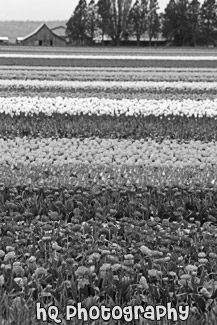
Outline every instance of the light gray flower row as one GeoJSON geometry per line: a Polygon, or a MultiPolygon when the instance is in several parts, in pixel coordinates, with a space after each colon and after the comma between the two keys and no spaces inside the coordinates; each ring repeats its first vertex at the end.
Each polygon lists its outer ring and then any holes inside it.
{"type": "Polygon", "coordinates": [[[23,114],[29,115],[43,113],[47,115],[51,115],[57,113],[71,115],[86,114],[90,115],[94,114],[101,115],[117,115],[136,116],[140,115],[145,116],[153,115],[157,116],[178,115],[182,115],[200,117],[206,116],[213,117],[217,117],[217,99],[213,100],[202,100],[200,101],[187,99],[182,101],[176,100],[170,100],[164,99],[160,100],[132,99],[124,99],[120,100],[112,99],[100,99],[96,97],[82,98],[72,98],[56,97],[52,98],[38,97],[0,97],[0,113],[10,114],[11,116],[23,114]]]}

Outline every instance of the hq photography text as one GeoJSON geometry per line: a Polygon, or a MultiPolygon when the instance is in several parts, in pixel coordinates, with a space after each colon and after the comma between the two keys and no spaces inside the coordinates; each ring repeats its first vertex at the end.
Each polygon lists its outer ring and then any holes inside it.
{"type": "MultiPolygon", "coordinates": [[[[148,320],[156,320],[158,321],[165,317],[169,320],[177,321],[178,320],[184,321],[188,319],[189,315],[189,306],[185,305],[183,306],[179,306],[178,309],[171,306],[171,303],[167,303],[166,307],[162,305],[155,305],[157,306],[148,305],[145,309],[142,305],[134,306],[127,306],[123,308],[117,305],[111,308],[101,305],[100,308],[97,306],[92,306],[89,310],[83,307],[81,303],[77,303],[77,307],[70,305],[66,306],[65,315],[65,319],[68,321],[73,320],[73,318],[78,318],[76,319],[85,321],[90,320],[96,320],[101,319],[104,321],[109,321],[110,319],[117,320],[123,319],[127,322],[130,322],[134,320],[139,320],[141,317],[148,320]]],[[[45,322],[51,320],[58,324],[62,322],[59,315],[60,315],[58,308],[55,306],[51,306],[47,309],[41,306],[39,302],[36,305],[36,319],[45,322]]]]}

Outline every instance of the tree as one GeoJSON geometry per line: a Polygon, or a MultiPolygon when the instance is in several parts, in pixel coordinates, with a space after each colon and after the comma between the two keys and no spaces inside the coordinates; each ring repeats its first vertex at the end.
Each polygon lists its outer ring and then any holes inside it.
{"type": "Polygon", "coordinates": [[[97,28],[98,10],[97,5],[96,5],[94,0],[91,0],[87,7],[87,15],[86,28],[86,32],[87,36],[91,39],[92,43],[94,39],[96,34],[97,28]]]}
{"type": "Polygon", "coordinates": [[[66,24],[67,27],[66,32],[68,36],[71,40],[80,40],[82,41],[87,39],[87,4],[86,0],[79,0],[79,2],[75,9],[73,14],[70,18],[66,24]]]}
{"type": "Polygon", "coordinates": [[[177,12],[178,28],[178,32],[177,30],[179,37],[180,45],[184,46],[185,44],[186,46],[186,42],[189,38],[189,26],[188,11],[189,1],[187,0],[178,0],[177,3],[177,12]]]}
{"type": "Polygon", "coordinates": [[[98,18],[97,22],[98,26],[101,31],[102,35],[102,41],[104,44],[104,37],[107,31],[107,33],[108,33],[110,17],[110,0],[99,0],[97,4],[98,10],[98,18]]]}
{"type": "Polygon", "coordinates": [[[166,37],[170,42],[174,39],[178,26],[177,28],[177,24],[176,15],[177,17],[176,8],[176,4],[175,0],[170,0],[166,7],[163,15],[162,16],[162,26],[163,36],[166,37]]]}
{"type": "Polygon", "coordinates": [[[200,35],[200,2],[197,0],[192,0],[189,5],[188,8],[188,22],[189,24],[191,37],[194,47],[196,46],[198,36],[200,35]]]}
{"type": "Polygon", "coordinates": [[[140,44],[140,41],[141,35],[145,33],[147,27],[146,18],[148,10],[147,5],[148,7],[148,3],[147,0],[136,0],[136,1],[131,9],[129,13],[128,24],[128,30],[129,34],[134,35],[136,36],[137,42],[137,46],[141,45],[140,44]]]}
{"type": "Polygon", "coordinates": [[[217,5],[215,0],[205,0],[201,7],[200,13],[201,23],[201,28],[202,34],[205,40],[206,44],[206,46],[208,46],[212,40],[214,42],[216,26],[217,24],[217,5]]]}
{"type": "Polygon", "coordinates": [[[189,30],[188,9],[188,4],[189,6],[188,0],[170,0],[170,1],[165,10],[165,12],[163,16],[163,36],[170,40],[170,41],[173,40],[176,45],[185,45],[186,42],[189,37],[189,30]]]}
{"type": "Polygon", "coordinates": [[[158,1],[156,0],[149,0],[148,8],[147,21],[147,28],[149,39],[149,46],[151,43],[151,41],[153,37],[157,37],[159,32],[160,27],[160,23],[159,16],[157,12],[158,8],[159,10],[158,1]]]}
{"type": "Polygon", "coordinates": [[[98,2],[99,14],[101,18],[101,25],[104,25],[103,30],[104,28],[104,34],[106,33],[110,36],[112,40],[115,45],[119,46],[120,42],[120,41],[124,35],[127,29],[127,23],[130,10],[132,2],[132,0],[102,0],[98,2]]]}

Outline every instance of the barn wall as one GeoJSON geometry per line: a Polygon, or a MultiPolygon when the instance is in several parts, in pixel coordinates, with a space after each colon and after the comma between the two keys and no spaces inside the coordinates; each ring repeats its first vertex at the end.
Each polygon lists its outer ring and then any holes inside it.
{"type": "Polygon", "coordinates": [[[33,35],[27,39],[22,42],[24,44],[22,45],[33,46],[66,46],[65,41],[60,39],[51,33],[50,30],[45,27],[42,28],[42,29],[38,31],[35,35],[33,35]]]}

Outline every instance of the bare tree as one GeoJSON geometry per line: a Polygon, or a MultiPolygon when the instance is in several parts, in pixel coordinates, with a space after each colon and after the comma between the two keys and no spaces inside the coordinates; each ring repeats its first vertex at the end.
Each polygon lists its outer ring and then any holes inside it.
{"type": "Polygon", "coordinates": [[[149,0],[148,8],[147,21],[147,28],[149,39],[149,45],[151,45],[151,42],[153,37],[157,37],[159,32],[160,26],[160,20],[157,11],[159,8],[158,1],[156,0],[149,0]]]}
{"type": "Polygon", "coordinates": [[[129,14],[128,29],[129,34],[134,35],[136,36],[137,42],[137,46],[141,45],[140,44],[140,39],[142,35],[143,34],[144,34],[147,29],[147,21],[146,21],[148,10],[148,0],[136,0],[136,1],[131,9],[129,14]]]}
{"type": "Polygon", "coordinates": [[[125,33],[127,29],[127,26],[128,18],[132,2],[132,0],[99,0],[98,2],[99,14],[101,19],[101,23],[104,27],[104,33],[108,34],[111,38],[114,44],[118,46],[120,45],[120,42],[125,33]]]}
{"type": "Polygon", "coordinates": [[[86,32],[89,38],[90,38],[93,44],[94,40],[94,39],[96,35],[97,27],[98,13],[98,9],[96,4],[94,0],[91,0],[87,7],[87,15],[86,28],[86,32]]]}
{"type": "Polygon", "coordinates": [[[194,48],[197,44],[197,39],[200,33],[200,2],[197,0],[193,0],[189,3],[188,10],[188,16],[190,31],[191,36],[194,48]]]}

